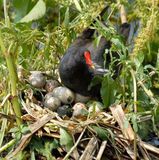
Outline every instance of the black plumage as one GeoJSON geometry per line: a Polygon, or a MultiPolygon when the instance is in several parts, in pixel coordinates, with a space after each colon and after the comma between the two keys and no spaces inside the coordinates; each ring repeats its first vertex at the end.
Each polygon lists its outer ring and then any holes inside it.
{"type": "MultiPolygon", "coordinates": [[[[105,49],[110,49],[111,45],[111,43],[104,38],[106,37],[101,37],[100,41],[98,46],[95,46],[94,42],[94,38],[95,30],[89,28],[85,30],[84,30],[82,34],[73,42],[67,50],[60,63],[59,70],[61,80],[64,85],[69,88],[76,92],[85,96],[98,97],[99,97],[100,93],[100,85],[99,85],[92,87],[89,91],[88,87],[90,84],[95,75],[101,75],[107,72],[107,71],[104,67],[104,58],[103,54],[105,53],[105,49]],[[85,55],[86,52],[90,53],[92,62],[92,68],[88,63],[90,62],[87,62],[85,55]]],[[[121,32],[123,33],[124,37],[126,37],[129,30],[129,24],[126,23],[121,25],[121,32]]],[[[108,56],[107,60],[109,61],[110,58],[108,56]]]]}

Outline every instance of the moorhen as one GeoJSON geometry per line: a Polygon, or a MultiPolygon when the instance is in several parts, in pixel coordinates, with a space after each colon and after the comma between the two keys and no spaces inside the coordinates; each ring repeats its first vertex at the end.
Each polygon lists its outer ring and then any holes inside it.
{"type": "MultiPolygon", "coordinates": [[[[89,90],[89,86],[93,78],[97,75],[102,75],[108,72],[108,70],[104,68],[104,58],[103,54],[105,53],[105,49],[110,49],[111,45],[110,41],[106,41],[105,37],[101,37],[98,47],[94,45],[94,38],[95,30],[93,29],[87,28],[89,29],[84,30],[82,34],[73,42],[67,50],[60,63],[59,70],[60,77],[63,84],[75,92],[80,94],[84,96],[96,97],[100,97],[100,84],[92,87],[89,90]]],[[[127,29],[128,31],[129,29],[129,24],[125,23],[121,25],[121,31],[126,38],[127,29]]],[[[111,59],[108,56],[107,60],[111,59]]]]}

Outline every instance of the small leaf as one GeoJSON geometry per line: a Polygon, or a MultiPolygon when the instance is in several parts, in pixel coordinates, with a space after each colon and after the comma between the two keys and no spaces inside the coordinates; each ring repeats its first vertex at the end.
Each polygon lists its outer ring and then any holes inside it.
{"type": "Polygon", "coordinates": [[[159,52],[158,50],[157,56],[156,65],[156,69],[159,70],[159,52]]]}
{"type": "Polygon", "coordinates": [[[112,38],[111,41],[118,50],[122,50],[123,51],[124,50],[124,46],[122,42],[121,42],[119,38],[112,38]]]}
{"type": "Polygon", "coordinates": [[[137,118],[135,114],[134,113],[132,117],[131,118],[131,119],[133,126],[133,128],[135,132],[139,132],[138,131],[137,118]]]}
{"type": "Polygon", "coordinates": [[[22,135],[20,132],[17,132],[15,135],[15,139],[18,141],[21,139],[22,135]]]}
{"type": "Polygon", "coordinates": [[[73,144],[73,140],[71,136],[65,129],[61,128],[60,129],[60,144],[65,146],[67,151],[68,151],[72,148],[73,144]]]}
{"type": "Polygon", "coordinates": [[[107,140],[109,137],[109,132],[106,130],[100,127],[96,126],[92,126],[92,129],[96,131],[96,132],[100,139],[101,138],[103,140],[107,140]]]}
{"type": "Polygon", "coordinates": [[[157,107],[154,111],[153,115],[154,113],[154,116],[155,124],[159,124],[159,107],[157,107]]]}
{"type": "Polygon", "coordinates": [[[48,159],[51,160],[55,160],[55,159],[52,154],[52,150],[58,148],[59,146],[58,141],[56,139],[54,140],[43,138],[41,136],[41,138],[34,136],[33,136],[31,141],[29,145],[32,150],[34,150],[38,153],[44,156],[48,159]]]}
{"type": "Polygon", "coordinates": [[[30,153],[31,151],[31,155],[30,160],[36,160],[35,157],[35,152],[31,150],[30,153]]]}
{"type": "Polygon", "coordinates": [[[78,1],[79,0],[74,0],[75,5],[78,11],[79,9],[80,13],[82,10],[80,5],[78,1]]]}
{"type": "Polygon", "coordinates": [[[104,104],[107,108],[108,107],[115,102],[115,94],[117,90],[117,86],[115,82],[111,77],[107,76],[105,77],[104,78],[104,79],[102,83],[101,91],[99,92],[101,92],[101,96],[104,104]]]}
{"type": "Polygon", "coordinates": [[[20,20],[20,22],[29,22],[35,20],[36,20],[43,17],[46,11],[46,6],[43,0],[39,0],[37,3],[27,15],[20,20]]]}
{"type": "Polygon", "coordinates": [[[26,134],[31,132],[28,126],[25,126],[21,129],[21,133],[26,134]]]}
{"type": "Polygon", "coordinates": [[[124,124],[124,128],[128,128],[129,126],[129,121],[126,119],[125,118],[124,124]]]}
{"type": "Polygon", "coordinates": [[[51,152],[53,148],[54,149],[55,148],[55,144],[51,142],[45,142],[45,144],[43,152],[44,154],[42,155],[47,156],[45,157],[50,160],[54,160],[56,159],[52,156],[51,152]]]}
{"type": "Polygon", "coordinates": [[[144,54],[143,53],[139,53],[135,59],[134,57],[134,62],[136,66],[136,68],[138,71],[141,66],[144,60],[144,54]]]}
{"type": "Polygon", "coordinates": [[[12,128],[8,131],[11,133],[19,132],[19,128],[17,127],[13,127],[15,128],[12,128]]]}
{"type": "Polygon", "coordinates": [[[95,46],[99,46],[100,41],[102,37],[102,35],[100,35],[96,37],[94,41],[95,42],[95,46]]]}
{"type": "Polygon", "coordinates": [[[112,38],[111,40],[115,46],[118,46],[116,47],[121,48],[122,45],[119,39],[117,38],[112,38]]]}
{"type": "Polygon", "coordinates": [[[81,0],[81,2],[84,8],[86,8],[86,5],[85,0],[81,0]]]}
{"type": "Polygon", "coordinates": [[[65,16],[64,23],[66,27],[69,25],[69,7],[67,7],[65,14],[65,16]]]}
{"type": "Polygon", "coordinates": [[[29,9],[31,9],[31,8],[33,4],[32,5],[31,0],[19,0],[21,1],[17,0],[13,0],[13,4],[15,13],[15,16],[13,17],[15,22],[17,22],[18,21],[28,13],[29,9]]]}

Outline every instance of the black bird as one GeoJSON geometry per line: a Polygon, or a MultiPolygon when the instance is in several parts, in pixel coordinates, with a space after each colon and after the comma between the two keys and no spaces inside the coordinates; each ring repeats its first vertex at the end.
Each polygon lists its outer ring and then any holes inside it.
{"type": "MultiPolygon", "coordinates": [[[[98,97],[100,96],[100,85],[95,86],[93,87],[89,90],[88,88],[94,76],[98,75],[102,75],[108,72],[108,70],[104,68],[104,58],[103,54],[105,53],[105,49],[110,49],[111,45],[110,41],[106,41],[105,37],[101,37],[100,41],[98,46],[95,46],[93,40],[94,42],[94,38],[95,30],[93,29],[87,28],[89,29],[84,30],[82,34],[73,42],[67,50],[60,63],[59,70],[60,77],[62,82],[65,86],[78,93],[85,96],[98,97]]],[[[129,31],[129,24],[125,23],[121,25],[121,31],[126,38],[127,35],[127,31],[129,31]]],[[[110,60],[109,56],[107,59],[110,60]]]]}

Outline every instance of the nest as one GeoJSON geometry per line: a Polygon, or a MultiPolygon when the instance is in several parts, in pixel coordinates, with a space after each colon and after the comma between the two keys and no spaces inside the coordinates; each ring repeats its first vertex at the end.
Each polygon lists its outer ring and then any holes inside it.
{"type": "Polygon", "coordinates": [[[87,115],[75,116],[69,117],[65,116],[61,117],[55,112],[53,112],[46,108],[42,108],[41,106],[34,103],[31,99],[27,98],[24,102],[22,99],[22,104],[24,108],[25,113],[22,117],[23,121],[29,123],[29,133],[22,136],[17,146],[13,152],[7,156],[7,159],[11,159],[19,152],[25,149],[34,134],[35,135],[41,137],[47,137],[61,141],[60,147],[56,148],[56,152],[52,156],[59,160],[64,160],[68,159],[73,160],[90,160],[97,159],[95,160],[106,159],[122,159],[126,160],[139,158],[150,159],[150,157],[154,159],[158,159],[159,153],[159,149],[147,143],[143,142],[140,138],[134,131],[130,124],[124,111],[122,105],[113,105],[110,107],[110,111],[93,112],[87,115]],[[67,144],[72,141],[72,146],[67,144]]]}

